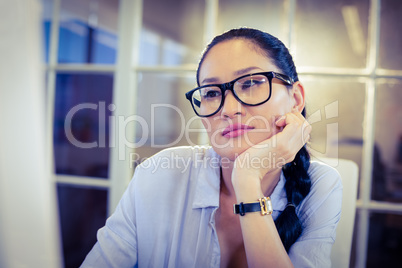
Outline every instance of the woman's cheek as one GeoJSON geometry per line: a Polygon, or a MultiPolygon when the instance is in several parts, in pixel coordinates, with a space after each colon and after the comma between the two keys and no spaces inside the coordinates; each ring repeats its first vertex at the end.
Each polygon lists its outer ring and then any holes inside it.
{"type": "Polygon", "coordinates": [[[211,125],[208,119],[206,118],[201,118],[201,121],[206,131],[209,132],[211,127],[211,125]]]}
{"type": "Polygon", "coordinates": [[[209,118],[201,118],[201,121],[204,127],[205,131],[206,131],[209,138],[210,140],[211,138],[211,137],[213,133],[212,133],[214,130],[215,129],[213,125],[213,121],[209,120],[209,118]]]}

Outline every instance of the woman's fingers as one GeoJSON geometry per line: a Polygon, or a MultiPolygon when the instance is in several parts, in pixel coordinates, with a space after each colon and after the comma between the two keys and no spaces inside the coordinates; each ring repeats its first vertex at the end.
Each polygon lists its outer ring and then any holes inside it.
{"type": "Polygon", "coordinates": [[[286,115],[284,115],[280,117],[275,121],[275,125],[278,127],[282,127],[286,126],[286,115]]]}
{"type": "Polygon", "coordinates": [[[281,132],[277,134],[276,144],[278,153],[288,162],[292,161],[297,153],[304,145],[310,139],[310,135],[312,128],[301,113],[297,112],[292,112],[287,114],[286,115],[285,120],[286,124],[281,132]]]}
{"type": "Polygon", "coordinates": [[[302,137],[303,141],[304,144],[308,142],[310,139],[310,134],[312,130],[312,127],[306,120],[302,127],[302,131],[303,135],[302,137]]]}

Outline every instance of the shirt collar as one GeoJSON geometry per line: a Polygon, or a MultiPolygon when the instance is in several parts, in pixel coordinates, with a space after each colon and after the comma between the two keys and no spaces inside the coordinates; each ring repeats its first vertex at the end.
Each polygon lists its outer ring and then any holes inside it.
{"type": "Polygon", "coordinates": [[[196,162],[203,165],[198,169],[198,176],[196,176],[197,183],[195,195],[193,204],[193,208],[219,207],[220,176],[220,156],[210,147],[209,147],[203,157],[201,162],[199,158],[196,162]]]}

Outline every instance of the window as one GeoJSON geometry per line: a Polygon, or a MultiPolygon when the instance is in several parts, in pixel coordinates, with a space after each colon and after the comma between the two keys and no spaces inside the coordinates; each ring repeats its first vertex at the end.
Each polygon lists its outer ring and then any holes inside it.
{"type": "Polygon", "coordinates": [[[62,243],[65,267],[78,267],[96,241],[96,231],[103,226],[107,217],[108,200],[110,144],[109,119],[112,113],[111,106],[113,97],[114,67],[116,60],[118,36],[117,25],[118,1],[53,1],[43,0],[43,24],[45,60],[47,67],[47,92],[50,100],[47,106],[53,122],[53,138],[54,172],[56,179],[62,243]]]}

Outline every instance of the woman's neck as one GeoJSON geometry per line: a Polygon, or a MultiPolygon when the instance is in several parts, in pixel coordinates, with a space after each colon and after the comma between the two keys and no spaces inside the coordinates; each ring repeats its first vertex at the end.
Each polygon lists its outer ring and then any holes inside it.
{"type": "MultiPolygon", "coordinates": [[[[224,161],[224,165],[221,164],[221,194],[225,194],[229,197],[231,196],[235,197],[235,192],[233,187],[231,177],[232,179],[232,173],[234,166],[234,161],[224,161]]],[[[279,181],[281,173],[281,169],[277,169],[266,174],[262,180],[261,185],[261,189],[265,196],[270,196],[274,190],[276,186],[279,181]]]]}

